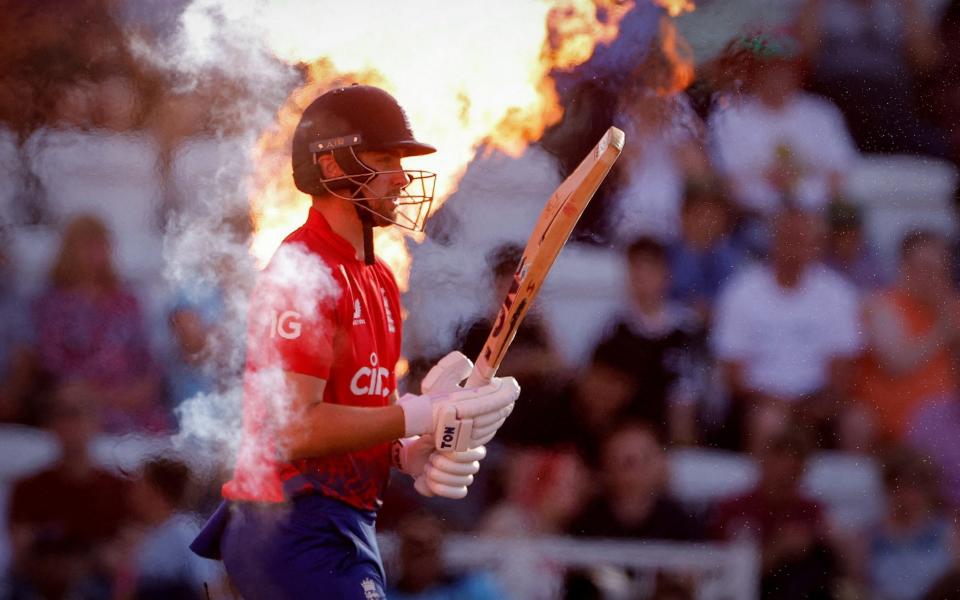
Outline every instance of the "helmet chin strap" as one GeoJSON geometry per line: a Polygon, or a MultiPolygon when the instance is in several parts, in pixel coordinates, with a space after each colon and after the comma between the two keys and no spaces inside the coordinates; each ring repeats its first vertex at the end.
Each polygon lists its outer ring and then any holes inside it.
{"type": "MultiPolygon", "coordinates": [[[[354,208],[361,222],[363,235],[364,264],[371,265],[375,264],[375,258],[373,234],[372,230],[375,224],[372,210],[366,200],[354,200],[355,205],[354,208]]],[[[358,186],[354,196],[361,190],[363,186],[358,186]]]]}
{"type": "Polygon", "coordinates": [[[354,204],[354,208],[361,222],[363,235],[364,264],[369,265],[375,264],[375,254],[372,228],[375,226],[373,211],[366,200],[356,200],[357,196],[366,185],[376,174],[375,170],[368,167],[357,157],[352,148],[339,148],[332,151],[333,157],[345,174],[351,177],[348,181],[354,204]],[[353,177],[364,177],[367,179],[359,183],[352,180],[353,177]]]}

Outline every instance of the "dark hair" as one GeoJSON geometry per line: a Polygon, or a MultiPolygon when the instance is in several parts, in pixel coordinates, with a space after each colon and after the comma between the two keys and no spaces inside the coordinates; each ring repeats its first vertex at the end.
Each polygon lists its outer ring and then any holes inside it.
{"type": "Polygon", "coordinates": [[[628,260],[631,263],[642,258],[648,258],[659,262],[666,263],[667,259],[667,251],[665,246],[661,242],[651,237],[643,236],[633,241],[628,247],[626,252],[628,260]]]}
{"type": "Polygon", "coordinates": [[[616,371],[626,377],[635,380],[636,376],[635,359],[624,350],[623,346],[619,341],[620,336],[614,335],[600,342],[594,349],[589,363],[591,367],[603,367],[616,371]]]}
{"type": "Polygon", "coordinates": [[[685,182],[682,203],[682,211],[687,211],[694,206],[703,203],[714,204],[728,211],[731,206],[727,189],[723,182],[716,177],[691,178],[685,182]]]}
{"type": "Polygon", "coordinates": [[[940,499],[940,487],[939,474],[937,469],[928,458],[911,449],[903,447],[896,447],[887,452],[883,460],[883,485],[888,489],[901,485],[905,485],[921,489],[933,503],[938,503],[940,499]]]}
{"type": "Polygon", "coordinates": [[[512,243],[506,243],[498,246],[491,251],[487,257],[487,263],[495,279],[506,275],[510,275],[514,273],[523,255],[523,248],[516,244],[512,243]]]}
{"type": "Polygon", "coordinates": [[[809,457],[813,450],[813,444],[808,435],[798,429],[795,424],[788,424],[788,428],[780,433],[772,437],[766,445],[766,453],[789,456],[796,459],[804,461],[809,457]]]}
{"type": "Polygon", "coordinates": [[[191,477],[190,468],[184,463],[174,459],[161,457],[151,459],[142,466],[142,474],[143,480],[158,492],[174,507],[179,507],[183,501],[186,494],[191,477]]]}
{"type": "Polygon", "coordinates": [[[910,254],[919,248],[927,245],[931,243],[945,243],[945,238],[941,235],[933,231],[924,229],[915,229],[905,234],[901,241],[900,248],[900,253],[901,259],[905,259],[910,254]]]}
{"type": "Polygon", "coordinates": [[[860,230],[862,227],[862,212],[858,206],[842,199],[835,199],[828,204],[828,222],[830,230],[834,232],[848,232],[860,230]]]}

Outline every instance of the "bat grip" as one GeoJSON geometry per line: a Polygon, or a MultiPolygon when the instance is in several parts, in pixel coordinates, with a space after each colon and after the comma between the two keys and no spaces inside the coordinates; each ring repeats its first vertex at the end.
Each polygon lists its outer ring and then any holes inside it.
{"type": "Polygon", "coordinates": [[[466,382],[465,387],[479,387],[489,384],[495,374],[495,370],[490,368],[484,360],[478,360],[466,382]]]}

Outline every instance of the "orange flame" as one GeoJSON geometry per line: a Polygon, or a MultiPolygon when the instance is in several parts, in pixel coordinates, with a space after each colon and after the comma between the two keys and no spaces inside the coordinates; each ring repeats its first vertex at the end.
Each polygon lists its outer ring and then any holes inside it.
{"type": "Polygon", "coordinates": [[[692,0],[654,0],[656,4],[666,9],[671,17],[677,17],[684,13],[694,11],[696,7],[692,0]]]}
{"type": "MultiPolygon", "coordinates": [[[[283,237],[302,223],[310,198],[294,189],[289,166],[289,145],[302,109],[325,90],[351,82],[379,85],[393,94],[407,112],[417,138],[439,147],[434,155],[407,159],[404,166],[437,172],[434,210],[456,189],[458,181],[481,145],[517,156],[563,115],[549,74],[553,68],[569,69],[588,60],[597,44],[615,39],[620,21],[633,3],[612,4],[604,21],[597,17],[597,6],[590,0],[492,1],[488,3],[437,3],[426,0],[411,0],[403,9],[416,18],[404,19],[402,28],[390,19],[361,19],[363,1],[351,3],[351,14],[326,14],[313,19],[301,13],[277,20],[268,15],[271,48],[284,62],[309,64],[304,84],[292,94],[277,116],[275,127],[261,135],[257,148],[257,168],[250,202],[255,231],[252,251],[259,262],[264,265],[283,237]],[[316,23],[324,23],[324,31],[316,31],[316,23]]],[[[376,234],[377,254],[392,267],[402,289],[406,289],[410,258],[405,245],[409,234],[397,228],[380,228],[376,234]]],[[[383,11],[383,4],[367,0],[373,12],[383,11]]]]}
{"type": "Polygon", "coordinates": [[[661,22],[659,30],[660,34],[660,49],[669,65],[669,76],[668,93],[677,93],[687,88],[695,79],[695,69],[692,49],[683,36],[678,33],[676,26],[673,22],[664,18],[661,22]]]}

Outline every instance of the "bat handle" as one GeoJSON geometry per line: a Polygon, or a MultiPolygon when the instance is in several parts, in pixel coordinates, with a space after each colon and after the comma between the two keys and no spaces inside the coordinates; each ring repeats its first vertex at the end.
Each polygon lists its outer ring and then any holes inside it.
{"type": "Polygon", "coordinates": [[[465,387],[479,387],[490,383],[495,374],[495,369],[491,368],[484,359],[478,359],[471,373],[466,382],[465,387]]]}

